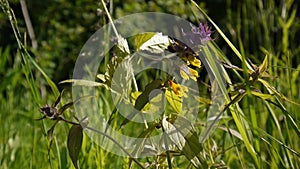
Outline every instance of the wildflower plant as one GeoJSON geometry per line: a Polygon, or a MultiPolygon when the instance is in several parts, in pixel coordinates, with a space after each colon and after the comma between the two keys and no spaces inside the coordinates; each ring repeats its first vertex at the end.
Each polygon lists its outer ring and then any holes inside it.
{"type": "MultiPolygon", "coordinates": [[[[263,78],[268,77],[267,68],[267,56],[261,65],[257,66],[242,58],[239,52],[235,53],[247,68],[240,68],[231,64],[215,45],[211,36],[213,32],[219,32],[221,36],[225,36],[211,20],[216,30],[212,30],[207,24],[200,22],[198,27],[184,21],[184,25],[176,19],[160,14],[147,13],[129,16],[110,23],[117,40],[103,48],[98,49],[90,54],[92,45],[88,45],[81,50],[80,59],[76,61],[80,67],[75,65],[74,78],[63,82],[73,82],[73,95],[77,98],[87,93],[92,94],[97,98],[111,102],[113,106],[108,109],[94,106],[92,112],[106,111],[100,117],[96,117],[92,114],[86,112],[86,106],[93,105],[98,100],[91,100],[87,102],[83,102],[76,106],[78,115],[82,117],[89,116],[89,123],[104,133],[102,139],[92,134],[87,134],[101,147],[110,152],[123,156],[128,156],[132,159],[144,157],[157,157],[165,159],[165,165],[172,166],[171,161],[175,159],[176,154],[182,154],[195,168],[209,168],[215,166],[226,167],[222,160],[209,160],[206,154],[214,154],[212,159],[218,159],[220,155],[213,150],[204,149],[203,146],[217,128],[220,120],[229,113],[236,125],[236,131],[226,130],[242,141],[251,157],[255,166],[259,166],[259,160],[251,139],[253,134],[249,131],[250,125],[243,117],[243,113],[238,104],[243,98],[249,95],[253,95],[263,100],[271,100],[274,94],[285,100],[290,101],[272,87],[263,78]],[[154,26],[143,27],[138,24],[136,28],[132,28],[140,19],[160,18],[167,21],[179,31],[179,35],[167,28],[167,31],[157,32],[158,28],[154,26]],[[239,71],[250,78],[240,82],[232,82],[228,75],[226,69],[239,71]],[[101,61],[105,58],[109,59],[106,69],[102,72],[97,69],[99,64],[104,66],[101,61]],[[254,86],[259,82],[271,93],[264,93],[254,86]],[[207,71],[210,82],[201,79],[200,74],[203,70],[207,71]],[[104,92],[110,92],[112,100],[100,96],[104,92]],[[111,136],[110,140],[118,140],[119,146],[113,146],[114,142],[106,140],[106,136],[111,136]],[[205,112],[205,122],[198,119],[201,112],[205,112]],[[90,57],[100,56],[100,60],[89,62],[90,57]],[[203,97],[205,89],[211,91],[209,97],[203,97]],[[194,127],[197,122],[204,123],[204,127],[194,127]],[[94,92],[98,87],[102,87],[99,94],[94,92]],[[99,79],[96,83],[92,80],[95,76],[99,79]],[[119,151],[121,147],[125,147],[123,151],[119,151]],[[86,89],[87,85],[93,89],[86,89]],[[85,67],[80,63],[86,63],[85,67]]],[[[103,40],[98,38],[105,34],[101,31],[91,38],[95,44],[103,44],[103,40]]],[[[155,165],[154,161],[148,165],[155,165]]],[[[150,19],[149,23],[156,22],[150,19]]],[[[237,51],[232,45],[233,50],[237,51]]]]}
{"type": "MultiPolygon", "coordinates": [[[[151,157],[155,156],[167,159],[167,165],[171,166],[172,154],[181,154],[190,160],[194,166],[205,166],[209,164],[202,164],[205,160],[200,155],[201,145],[196,133],[201,132],[208,136],[212,129],[208,131],[203,130],[197,131],[194,126],[201,103],[198,99],[200,95],[199,84],[199,73],[203,68],[199,55],[210,40],[211,29],[201,23],[197,28],[188,22],[171,15],[156,13],[143,13],[132,15],[115,21],[94,34],[82,49],[74,70],[74,79],[63,81],[62,83],[73,82],[73,97],[77,99],[87,94],[91,94],[96,98],[100,98],[112,103],[113,107],[103,109],[92,104],[99,100],[81,100],[78,104],[74,104],[77,115],[81,118],[88,116],[89,120],[89,125],[110,136],[126,149],[126,152],[122,151],[103,135],[99,140],[99,135],[88,134],[98,145],[110,152],[123,156],[128,156],[128,151],[131,158],[151,157]],[[171,24],[176,30],[181,30],[179,35],[167,26],[165,30],[158,25],[131,28],[142,18],[150,23],[155,21],[154,18],[159,18],[171,24]],[[95,45],[104,44],[102,38],[109,25],[115,30],[113,40],[106,46],[101,46],[95,49],[95,45]],[[112,100],[100,96],[104,91],[111,94],[112,100]],[[101,65],[107,68],[102,72],[97,68],[101,65]],[[105,57],[109,60],[106,66],[102,63],[105,57]],[[94,112],[105,111],[107,113],[100,113],[100,117],[94,112]],[[149,30],[162,30],[162,32],[155,32],[149,30]],[[97,82],[93,81],[93,77],[97,77],[97,82]],[[91,112],[86,112],[87,106],[91,112]],[[133,48],[128,45],[133,43],[133,48]],[[135,128],[134,132],[129,128],[135,128]]],[[[205,106],[219,106],[222,96],[215,104],[205,106]]],[[[219,94],[219,87],[215,87],[215,94],[219,94]]]]}
{"type": "MultiPolygon", "coordinates": [[[[229,111],[237,127],[236,131],[227,131],[242,141],[251,157],[255,166],[259,166],[259,160],[251,139],[252,133],[247,130],[250,126],[248,122],[244,120],[243,113],[238,104],[243,98],[250,94],[264,100],[271,99],[273,94],[289,101],[272,87],[263,78],[268,77],[267,68],[267,56],[261,65],[257,66],[246,60],[242,60],[248,69],[240,68],[230,63],[217,48],[213,42],[211,36],[214,31],[205,24],[201,22],[198,27],[186,22],[182,23],[180,19],[169,15],[152,13],[133,15],[114,21],[94,34],[85,45],[80,53],[74,69],[73,79],[63,81],[62,83],[73,83],[73,98],[78,99],[87,95],[91,95],[90,99],[84,99],[74,104],[76,112],[76,119],[83,119],[88,118],[88,125],[78,127],[74,123],[69,135],[69,142],[73,145],[68,147],[74,166],[78,167],[78,147],[81,147],[81,143],[83,128],[87,129],[87,135],[96,143],[105,150],[118,155],[131,158],[130,167],[133,161],[142,168],[145,166],[136,159],[153,157],[165,159],[160,165],[172,166],[172,160],[176,160],[177,155],[185,157],[195,168],[210,168],[216,166],[227,167],[222,160],[210,160],[206,154],[213,154],[211,159],[218,159],[221,155],[214,150],[202,148],[218,126],[218,123],[229,111]],[[157,33],[158,27],[131,27],[142,19],[146,19],[150,24],[154,18],[171,21],[175,29],[181,30],[179,35],[169,29],[157,33]],[[245,82],[234,83],[229,79],[226,68],[242,72],[249,77],[245,82]],[[199,74],[205,69],[207,71],[210,82],[204,82],[199,74]],[[264,93],[255,87],[255,83],[260,83],[272,93],[264,93]],[[112,38],[102,39],[111,27],[114,31],[112,38]],[[211,91],[209,97],[203,97],[202,94],[205,88],[211,91]],[[197,118],[201,112],[205,112],[204,121],[197,118]],[[197,122],[203,123],[205,127],[196,127],[197,122]],[[75,135],[80,135],[80,137],[71,137],[75,135]]],[[[157,166],[156,161],[151,161],[149,166],[157,166]]]]}
{"type": "MultiPolygon", "coordinates": [[[[240,157],[238,145],[242,145],[243,150],[251,163],[246,164],[253,168],[265,168],[263,166],[275,166],[257,155],[263,154],[261,141],[273,148],[271,142],[280,145],[282,152],[276,152],[272,149],[271,155],[281,153],[284,157],[277,156],[279,165],[294,168],[299,165],[291,160],[300,156],[298,152],[288,145],[282,136],[279,140],[262,130],[257,123],[257,113],[252,111],[249,120],[239,103],[244,99],[255,97],[260,100],[268,109],[275,123],[279,124],[270,106],[274,105],[283,112],[295,133],[300,134],[298,124],[284,106],[283,101],[297,105],[294,101],[287,98],[271,85],[268,80],[274,78],[268,71],[269,55],[267,55],[260,65],[256,65],[239,52],[220,29],[195,2],[191,0],[191,5],[195,6],[208,21],[201,21],[197,26],[179,17],[161,13],[140,13],[113,20],[103,1],[101,1],[110,23],[93,34],[83,47],[78,57],[74,70],[72,79],[62,81],[61,83],[71,83],[73,101],[60,106],[63,92],[59,94],[55,85],[31,57],[27,50],[20,40],[20,36],[13,13],[7,2],[1,1],[1,6],[9,17],[25,64],[24,68],[26,75],[30,74],[29,62],[37,68],[48,82],[52,89],[58,96],[54,104],[42,106],[40,110],[42,116],[39,120],[50,120],[55,122],[47,132],[50,142],[48,152],[48,157],[51,161],[50,152],[56,126],[62,121],[71,126],[68,133],[67,148],[74,167],[79,169],[81,165],[79,155],[85,145],[86,136],[104,150],[104,158],[109,153],[128,158],[126,164],[129,168],[137,166],[141,168],[170,168],[174,167],[197,168],[226,168],[233,163],[238,163],[245,168],[244,159],[240,157]],[[217,34],[224,39],[240,61],[242,66],[233,65],[215,43],[212,38],[213,34],[217,34]],[[237,159],[223,160],[229,151],[238,153],[237,159]],[[220,133],[227,136],[221,142],[216,141],[220,133]],[[75,113],[69,116],[65,113],[71,106],[75,113]],[[229,75],[229,70],[240,80],[232,80],[229,75]]],[[[31,77],[27,75],[28,84],[32,83],[31,77]]],[[[36,89],[32,88],[33,93],[37,93],[36,89]]],[[[280,125],[277,125],[280,132],[280,125]]]]}

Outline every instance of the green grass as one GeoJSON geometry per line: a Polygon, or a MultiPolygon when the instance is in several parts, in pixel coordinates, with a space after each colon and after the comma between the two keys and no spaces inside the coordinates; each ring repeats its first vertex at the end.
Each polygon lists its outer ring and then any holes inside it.
{"type": "MultiPolygon", "coordinates": [[[[267,2],[246,0],[238,4],[230,0],[226,0],[227,23],[221,27],[218,21],[212,20],[197,4],[192,1],[186,7],[195,14],[200,15],[212,26],[217,38],[203,50],[211,69],[215,73],[217,81],[221,88],[222,94],[225,99],[223,115],[218,124],[207,131],[207,139],[200,143],[194,143],[198,147],[202,146],[196,157],[203,163],[198,168],[220,168],[224,167],[237,168],[300,168],[300,133],[299,126],[300,117],[298,112],[300,96],[299,77],[300,68],[299,49],[297,36],[300,31],[299,16],[293,4],[293,0],[287,1],[279,5],[272,0],[267,2]],[[240,69],[217,67],[213,62],[217,59],[221,60],[228,65],[234,64],[240,69]],[[239,87],[244,87],[246,93],[238,93],[239,87]],[[263,94],[254,93],[253,87],[260,90],[263,94]],[[221,83],[224,77],[226,85],[221,83]],[[267,74],[271,77],[262,77],[267,74]],[[267,73],[263,73],[266,67],[267,73]]],[[[68,132],[72,125],[60,121],[54,131],[53,140],[50,152],[50,157],[48,157],[48,148],[50,141],[47,132],[55,122],[48,120],[35,121],[40,117],[39,108],[47,103],[52,104],[59,94],[57,84],[33,57],[28,51],[28,47],[23,44],[23,34],[19,33],[19,29],[10,7],[4,4],[8,1],[1,0],[0,4],[8,19],[12,15],[10,22],[18,48],[18,52],[12,51],[10,47],[0,47],[0,75],[1,79],[0,94],[0,168],[74,168],[68,153],[67,144],[68,132]]],[[[190,152],[183,152],[184,155],[177,156],[168,152],[163,156],[157,156],[132,160],[126,157],[120,157],[104,150],[84,134],[79,160],[80,168],[130,168],[139,168],[138,164],[159,164],[161,168],[195,168],[188,157],[190,152]]],[[[102,86],[95,92],[102,112],[113,112],[113,100],[104,99],[110,94],[102,86]]],[[[194,132],[199,135],[203,129],[206,114],[202,113],[198,117],[194,132]]],[[[137,82],[143,78],[148,82],[139,84],[141,88],[145,87],[152,79],[146,75],[153,72],[147,72],[138,76],[137,82]]],[[[71,101],[70,92],[67,88],[63,96],[61,106],[71,101]]],[[[111,125],[116,127],[123,121],[119,114],[115,114],[111,125]]],[[[75,110],[71,108],[66,113],[66,118],[72,119],[75,110]]],[[[195,137],[191,136],[187,140],[193,142],[195,137]]],[[[102,113],[105,117],[110,118],[109,114],[102,113]]],[[[134,134],[142,134],[143,128],[139,132],[134,134]]],[[[203,94],[208,94],[205,87],[203,94]]],[[[134,129],[135,125],[127,124],[134,129]]]]}

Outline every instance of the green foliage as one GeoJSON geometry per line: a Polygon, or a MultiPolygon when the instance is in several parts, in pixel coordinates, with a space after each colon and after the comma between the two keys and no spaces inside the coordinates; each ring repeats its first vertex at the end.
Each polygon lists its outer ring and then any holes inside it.
{"type": "Polygon", "coordinates": [[[25,38],[26,27],[22,13],[19,9],[19,1],[10,1],[10,6],[6,5],[9,1],[1,0],[0,27],[1,31],[0,42],[0,75],[1,79],[0,94],[1,111],[0,116],[2,126],[0,130],[0,168],[68,168],[72,167],[79,168],[156,168],[300,168],[300,154],[299,137],[300,133],[298,109],[300,96],[299,79],[300,66],[299,53],[299,12],[297,8],[298,2],[293,0],[280,2],[274,1],[213,1],[189,2],[181,0],[171,1],[158,0],[152,1],[112,1],[106,4],[110,13],[105,12],[101,4],[91,0],[69,1],[26,1],[38,42],[38,48],[34,49],[29,46],[30,37],[25,38]],[[164,73],[150,70],[139,74],[135,77],[126,79],[131,81],[128,89],[116,89],[111,87],[115,82],[112,77],[118,67],[126,68],[125,61],[129,64],[128,54],[133,51],[157,53],[169,50],[172,39],[159,33],[150,32],[132,37],[133,41],[119,37],[118,46],[110,51],[117,53],[116,57],[108,58],[97,76],[97,82],[82,80],[70,79],[73,66],[82,45],[93,32],[108,22],[107,16],[116,18],[132,13],[146,11],[156,11],[174,14],[196,23],[205,18],[214,29],[214,40],[201,49],[201,53],[214,75],[216,81],[208,82],[207,72],[200,67],[187,65],[200,74],[195,78],[199,86],[200,97],[192,98],[200,101],[199,114],[194,125],[180,115],[185,89],[181,86],[175,90],[169,82],[174,80],[164,73]],[[85,119],[78,120],[71,107],[75,102],[59,105],[62,95],[50,106],[42,107],[42,115],[48,120],[34,121],[40,116],[38,108],[46,102],[52,102],[59,93],[56,85],[59,81],[63,84],[70,83],[75,86],[95,87],[97,90],[95,96],[99,96],[99,105],[109,105],[101,107],[103,115],[109,119],[110,125],[121,132],[129,128],[134,136],[146,138],[164,131],[166,134],[161,140],[164,146],[171,148],[165,152],[162,147],[152,147],[144,140],[140,140],[133,149],[127,150],[106,133],[90,127],[85,119]],[[155,99],[160,100],[162,98],[148,97],[153,89],[161,89],[166,99],[167,110],[155,122],[137,126],[133,123],[123,119],[113,107],[114,101],[106,99],[110,92],[117,93],[141,93],[141,95],[128,99],[130,103],[139,110],[146,109],[155,110],[155,99]],[[110,140],[114,145],[130,157],[128,158],[117,156],[102,149],[82,132],[83,128],[110,140]],[[215,116],[209,117],[207,111],[211,103],[218,98],[209,98],[209,89],[219,86],[225,101],[216,112],[215,116]],[[154,150],[162,153],[153,157],[134,159],[136,154],[153,152],[154,150]],[[177,129],[183,126],[188,132],[185,136],[177,129]],[[174,123],[175,119],[180,121],[180,125],[174,123]],[[215,119],[206,123],[207,118],[215,119]],[[205,133],[200,141],[200,133],[205,133]]]}
{"type": "Polygon", "coordinates": [[[79,154],[81,150],[83,135],[83,127],[82,129],[81,125],[73,125],[70,130],[69,132],[67,144],[68,150],[69,151],[69,155],[76,169],[80,168],[79,165],[78,160],[79,154]]]}
{"type": "Polygon", "coordinates": [[[121,127],[128,123],[138,112],[136,110],[140,111],[141,110],[145,107],[146,104],[150,102],[151,98],[156,96],[151,96],[150,98],[150,94],[153,90],[158,89],[160,89],[162,86],[162,81],[158,79],[158,80],[153,81],[151,82],[146,86],[144,91],[136,98],[134,106],[135,110],[130,114],[124,120],[121,125],[121,127]]]}

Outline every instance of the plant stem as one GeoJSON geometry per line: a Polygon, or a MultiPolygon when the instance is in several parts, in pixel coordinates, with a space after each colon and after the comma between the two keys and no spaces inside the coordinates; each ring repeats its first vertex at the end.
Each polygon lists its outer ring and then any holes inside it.
{"type": "Polygon", "coordinates": [[[88,127],[84,127],[90,130],[106,137],[112,141],[114,143],[128,155],[132,160],[136,162],[136,164],[140,166],[141,168],[145,169],[145,167],[136,159],[124,148],[114,139],[110,136],[105,133],[91,127],[87,126],[88,127]]]}

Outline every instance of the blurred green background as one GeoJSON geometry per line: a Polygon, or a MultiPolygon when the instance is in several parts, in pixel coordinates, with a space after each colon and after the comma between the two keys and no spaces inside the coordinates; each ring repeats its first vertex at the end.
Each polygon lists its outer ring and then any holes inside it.
{"type": "MultiPolygon", "coordinates": [[[[299,81],[300,59],[299,55],[300,49],[300,2],[295,0],[197,0],[197,4],[205,9],[207,13],[241,52],[255,64],[261,64],[266,54],[270,54],[269,71],[274,78],[272,85],[290,99],[299,103],[300,95],[299,81]]],[[[23,63],[8,17],[1,9],[0,16],[0,124],[0,168],[47,168],[51,166],[47,159],[47,150],[48,142],[43,126],[51,126],[32,119],[40,117],[39,107],[46,103],[51,104],[56,97],[39,71],[32,67],[33,82],[39,90],[39,99],[34,99],[29,85],[25,79],[23,63]]],[[[27,6],[38,46],[36,48],[32,48],[21,8],[20,1],[16,0],[8,1],[15,14],[22,37],[22,41],[26,44],[31,55],[38,64],[56,84],[63,80],[72,78],[73,67],[81,48],[91,35],[109,21],[99,1],[91,0],[45,0],[41,1],[33,0],[26,0],[27,6]]],[[[186,0],[115,0],[107,4],[113,18],[118,18],[129,14],[148,11],[164,12],[179,16],[197,24],[198,20],[204,21],[204,17],[198,12],[193,15],[193,8],[186,0]]],[[[108,161],[115,159],[113,166],[124,166],[126,159],[109,154],[104,157],[89,154],[100,152],[96,145],[86,145],[90,151],[84,152],[81,161],[91,168],[110,166],[108,161]],[[100,164],[93,164],[99,157],[103,160],[100,164]]],[[[68,126],[63,125],[58,128],[56,146],[52,150],[61,156],[53,168],[57,166],[64,168],[69,168],[71,163],[63,160],[68,160],[65,139],[68,126]]],[[[225,54],[234,64],[241,65],[223,39],[215,32],[212,37],[225,54]]],[[[292,147],[299,151],[300,143],[299,136],[282,133],[292,147]]],[[[285,103],[288,111],[293,115],[295,122],[299,125],[299,116],[298,107],[289,103],[285,103]]],[[[272,135],[273,127],[264,129],[272,135]]],[[[278,119],[285,118],[278,112],[278,119]]],[[[258,108],[257,114],[263,109],[258,108]]],[[[53,161],[58,160],[54,156],[53,161]]]]}

